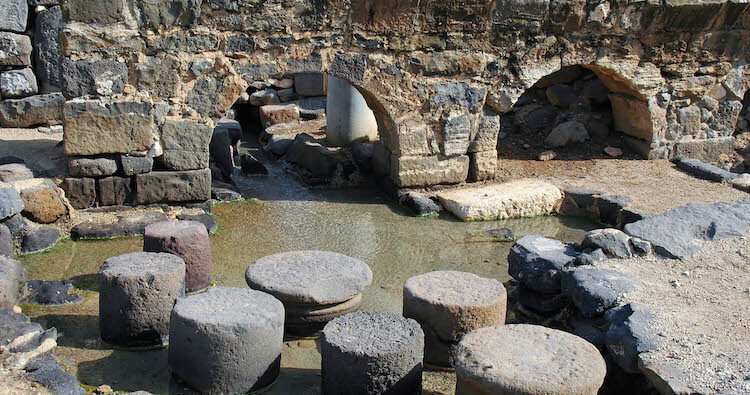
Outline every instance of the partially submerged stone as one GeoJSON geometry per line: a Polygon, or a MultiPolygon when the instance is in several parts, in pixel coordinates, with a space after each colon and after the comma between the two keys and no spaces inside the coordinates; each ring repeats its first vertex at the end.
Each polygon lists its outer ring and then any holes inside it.
{"type": "Polygon", "coordinates": [[[211,285],[212,262],[211,247],[209,241],[207,229],[202,223],[191,221],[163,221],[146,226],[144,231],[143,250],[147,252],[161,252],[173,254],[182,258],[186,267],[185,282],[186,292],[196,292],[204,289],[211,285]]]}
{"type": "Polygon", "coordinates": [[[283,335],[284,309],[281,302],[268,294],[245,288],[212,287],[204,293],[178,299],[171,314],[169,329],[170,341],[168,360],[169,367],[173,373],[193,388],[204,393],[245,393],[262,389],[273,383],[279,375],[283,335]]]}
{"type": "Polygon", "coordinates": [[[462,220],[490,220],[520,217],[529,217],[552,214],[557,212],[563,197],[559,188],[541,180],[526,179],[500,184],[491,184],[483,187],[457,189],[438,193],[437,197],[445,208],[462,220]]]}
{"type": "Polygon", "coordinates": [[[162,346],[168,342],[170,313],[177,298],[185,294],[185,264],[180,257],[166,253],[139,252],[121,255],[107,259],[99,270],[99,327],[102,340],[110,344],[128,348],[162,346]]]}
{"type": "Polygon", "coordinates": [[[54,281],[32,280],[27,283],[26,286],[28,293],[27,301],[45,306],[52,305],[59,305],[78,302],[82,300],[81,296],[71,292],[73,283],[65,281],[54,281]]]}
{"type": "Polygon", "coordinates": [[[460,341],[455,362],[457,378],[456,394],[520,393],[539,394],[596,394],[603,383],[606,372],[606,363],[596,347],[581,338],[565,332],[536,325],[506,325],[483,328],[469,333],[460,341]]]}
{"type": "Polygon", "coordinates": [[[392,313],[376,312],[355,312],[335,319],[327,324],[323,331],[321,347],[322,365],[321,369],[323,393],[341,393],[364,394],[391,393],[395,394],[420,393],[422,388],[424,334],[416,321],[402,317],[392,313]]]}
{"type": "Polygon", "coordinates": [[[114,223],[106,223],[102,224],[86,222],[75,225],[71,230],[71,237],[75,239],[100,238],[108,238],[122,236],[132,236],[141,235],[145,232],[145,227],[151,224],[169,219],[163,212],[150,212],[143,214],[122,216],[114,223]]]}
{"type": "Polygon", "coordinates": [[[464,334],[479,328],[495,325],[501,325],[505,323],[507,296],[504,286],[496,280],[477,276],[471,273],[452,271],[435,271],[409,278],[404,285],[403,294],[403,316],[417,320],[425,333],[425,362],[441,366],[452,366],[455,346],[464,334]]]}
{"type": "Polygon", "coordinates": [[[539,235],[528,235],[518,240],[511,248],[508,258],[508,273],[514,278],[535,291],[548,294],[555,294],[560,292],[561,288],[560,284],[562,275],[565,270],[573,265],[580,252],[571,246],[556,240],[545,238],[539,235]]]}

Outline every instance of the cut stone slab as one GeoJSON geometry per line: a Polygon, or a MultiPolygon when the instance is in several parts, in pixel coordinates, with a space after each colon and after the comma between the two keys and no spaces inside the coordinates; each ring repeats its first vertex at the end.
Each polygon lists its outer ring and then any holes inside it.
{"type": "Polygon", "coordinates": [[[26,207],[19,193],[14,188],[0,188],[0,220],[3,220],[16,214],[21,212],[26,207]]]}
{"type": "Polygon", "coordinates": [[[32,47],[30,37],[26,35],[18,34],[7,32],[0,32],[0,48],[3,48],[0,52],[0,66],[29,66],[31,62],[32,47]]]}
{"type": "Polygon", "coordinates": [[[163,172],[153,172],[136,176],[137,203],[142,204],[168,202],[199,201],[204,201],[210,199],[211,195],[211,173],[210,169],[204,169],[200,170],[163,172]]]}
{"type": "Polygon", "coordinates": [[[53,247],[61,237],[60,232],[55,228],[44,226],[40,226],[42,227],[30,228],[24,233],[20,252],[26,254],[31,253],[41,252],[53,247]]]}
{"type": "Polygon", "coordinates": [[[165,345],[168,341],[170,312],[177,298],[185,294],[185,266],[183,260],[178,256],[166,253],[139,252],[121,255],[107,259],[99,270],[99,327],[102,340],[110,344],[125,347],[149,347],[165,345]]]}
{"type": "Polygon", "coordinates": [[[51,94],[36,95],[20,99],[8,99],[0,102],[0,124],[6,127],[17,127],[24,128],[39,125],[57,125],[62,123],[62,109],[66,99],[59,93],[49,93],[51,94]]]}
{"type": "Polygon", "coordinates": [[[97,193],[99,200],[100,206],[111,206],[129,204],[133,203],[135,199],[134,194],[133,179],[130,177],[108,177],[97,180],[97,193]]]}
{"type": "Polygon", "coordinates": [[[499,184],[495,184],[474,188],[456,189],[438,193],[437,197],[445,208],[462,220],[490,220],[520,217],[529,217],[552,214],[558,211],[563,197],[559,188],[544,181],[528,179],[499,184]]]}
{"type": "Polygon", "coordinates": [[[420,393],[422,389],[424,334],[417,322],[392,313],[376,312],[355,312],[335,319],[326,325],[322,333],[321,351],[322,361],[321,372],[323,393],[332,394],[411,394],[420,393]]]}
{"type": "Polygon", "coordinates": [[[153,158],[148,156],[142,156],[120,155],[120,161],[121,167],[125,176],[130,176],[147,173],[151,172],[153,167],[153,158]]]}
{"type": "Polygon", "coordinates": [[[580,267],[563,277],[562,284],[563,291],[569,296],[574,304],[584,317],[591,318],[602,314],[607,310],[615,306],[623,294],[637,290],[636,282],[629,276],[614,270],[589,267],[580,267]]]}
{"type": "Polygon", "coordinates": [[[339,253],[323,251],[292,251],[267,256],[251,263],[245,274],[246,281],[251,288],[266,292],[287,303],[327,305],[346,301],[358,294],[372,282],[372,272],[369,266],[360,260],[339,253]]]}
{"type": "Polygon", "coordinates": [[[245,393],[262,389],[273,383],[279,375],[283,340],[284,309],[282,303],[266,293],[244,288],[211,287],[206,292],[179,299],[173,309],[170,322],[170,340],[168,362],[170,370],[193,388],[204,393],[245,393]]]}
{"type": "Polygon", "coordinates": [[[680,157],[674,160],[674,162],[678,168],[696,177],[717,182],[727,182],[740,176],[739,174],[730,172],[713,165],[707,164],[697,159],[693,159],[680,157]]]}
{"type": "Polygon", "coordinates": [[[582,143],[589,139],[589,134],[585,127],[582,123],[575,121],[569,121],[556,126],[550,133],[545,140],[545,142],[548,146],[556,148],[565,146],[572,143],[582,143]]]}
{"type": "Polygon", "coordinates": [[[96,181],[92,178],[69,178],[71,177],[65,179],[61,186],[66,193],[66,197],[72,206],[77,209],[83,209],[93,207],[96,203],[96,181]]]}
{"type": "Polygon", "coordinates": [[[72,282],[60,281],[53,281],[31,280],[26,285],[28,296],[26,300],[32,303],[49,306],[50,305],[60,305],[68,303],[73,303],[80,302],[83,298],[79,295],[70,293],[72,286],[72,282]]]}
{"type": "Polygon", "coordinates": [[[452,271],[436,271],[409,278],[404,285],[403,294],[403,317],[415,319],[421,325],[425,333],[425,362],[441,366],[453,366],[453,355],[441,351],[455,347],[434,347],[434,343],[444,343],[452,345],[458,342],[465,333],[484,327],[504,324],[506,315],[507,293],[503,285],[495,279],[483,278],[471,273],[452,271]],[[430,338],[434,333],[434,338],[430,338]]]}
{"type": "Polygon", "coordinates": [[[606,363],[595,346],[581,338],[565,332],[536,325],[505,325],[484,328],[471,332],[464,337],[459,344],[456,359],[456,394],[524,393],[535,394],[596,394],[603,383],[606,372],[606,363]]]}
{"type": "Polygon", "coordinates": [[[0,257],[0,309],[11,308],[24,298],[27,275],[26,271],[21,263],[10,258],[0,257]]]}
{"type": "Polygon", "coordinates": [[[0,92],[3,98],[21,98],[34,95],[38,93],[38,86],[36,78],[31,68],[23,68],[25,69],[5,71],[0,74],[0,92]]]}
{"type": "Polygon", "coordinates": [[[565,270],[571,267],[580,253],[570,245],[564,244],[557,240],[546,238],[540,235],[528,235],[518,240],[511,248],[508,258],[508,273],[514,278],[532,290],[547,294],[556,294],[561,292],[561,278],[565,270]]]}
{"type": "Polygon", "coordinates": [[[163,212],[152,212],[140,215],[123,216],[119,218],[117,222],[108,224],[98,224],[85,222],[74,226],[71,231],[71,237],[75,239],[85,239],[108,238],[122,236],[130,236],[141,235],[145,232],[145,227],[151,224],[167,220],[168,218],[163,212]]]}
{"type": "Polygon", "coordinates": [[[207,229],[202,223],[191,221],[163,221],[146,226],[143,241],[143,250],[147,252],[161,252],[174,254],[182,258],[186,266],[185,282],[186,292],[191,293],[206,289],[211,283],[212,254],[207,229]]]}
{"type": "Polygon", "coordinates": [[[71,177],[103,177],[112,175],[116,173],[118,169],[117,161],[113,158],[104,157],[98,158],[81,157],[77,158],[68,158],[68,170],[71,177]]]}
{"type": "Polygon", "coordinates": [[[600,249],[608,256],[624,259],[631,258],[634,252],[630,242],[630,237],[623,232],[617,229],[608,228],[606,229],[597,229],[587,232],[585,237],[581,244],[583,248],[600,249]]]}
{"type": "Polygon", "coordinates": [[[658,215],[654,215],[639,221],[625,225],[624,230],[628,235],[651,242],[655,253],[669,258],[680,259],[693,256],[702,246],[706,242],[732,237],[743,237],[750,231],[750,199],[733,202],[724,202],[707,205],[692,204],[676,208],[658,215]]]}

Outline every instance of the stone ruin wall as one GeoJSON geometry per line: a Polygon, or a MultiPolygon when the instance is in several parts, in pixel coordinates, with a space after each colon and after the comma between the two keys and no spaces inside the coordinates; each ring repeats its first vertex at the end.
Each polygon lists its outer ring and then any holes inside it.
{"type": "MultiPolygon", "coordinates": [[[[732,136],[750,80],[748,61],[750,38],[750,6],[746,0],[499,0],[495,1],[323,0],[61,0],[59,88],[66,99],[63,109],[65,154],[71,157],[129,154],[131,159],[162,150],[164,171],[119,177],[107,198],[118,202],[117,194],[134,194],[137,203],[207,199],[209,195],[208,144],[213,126],[252,82],[302,72],[324,72],[347,80],[362,92],[377,118],[381,142],[376,145],[375,167],[402,187],[491,179],[497,165],[496,143],[500,125],[498,114],[509,111],[517,99],[539,79],[566,66],[579,65],[594,71],[610,90],[616,129],[630,136],[631,145],[647,159],[685,155],[711,160],[732,149],[732,136]]],[[[68,195],[81,206],[106,203],[93,196],[101,181],[85,177],[68,179],[68,195]]]]}

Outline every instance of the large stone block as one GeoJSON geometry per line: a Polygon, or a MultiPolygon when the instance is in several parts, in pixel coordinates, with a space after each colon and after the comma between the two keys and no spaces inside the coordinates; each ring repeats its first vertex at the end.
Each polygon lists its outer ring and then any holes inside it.
{"type": "Polygon", "coordinates": [[[181,120],[177,121],[169,120],[162,126],[161,135],[161,142],[164,149],[164,154],[163,161],[166,167],[171,170],[188,170],[203,169],[208,167],[209,155],[209,143],[211,138],[212,130],[210,126],[187,120],[181,120]]]}
{"type": "Polygon", "coordinates": [[[494,179],[497,169],[499,160],[497,151],[493,150],[492,151],[488,151],[469,153],[470,161],[468,179],[470,181],[480,181],[494,179]]]}
{"type": "Polygon", "coordinates": [[[34,68],[38,81],[40,91],[46,93],[60,91],[61,83],[60,67],[62,58],[59,37],[62,30],[62,13],[59,5],[45,10],[37,14],[36,21],[34,28],[33,44],[35,49],[34,56],[35,63],[34,68]]]}
{"type": "Polygon", "coordinates": [[[462,155],[466,154],[469,146],[469,139],[472,132],[472,123],[468,113],[464,111],[452,111],[447,115],[442,131],[442,144],[443,154],[447,156],[462,155]]]}
{"type": "Polygon", "coordinates": [[[73,208],[82,209],[93,207],[96,203],[96,189],[95,180],[92,178],[66,178],[61,186],[66,193],[67,198],[73,208]]]}
{"type": "Polygon", "coordinates": [[[454,82],[450,83],[434,84],[434,93],[430,99],[431,108],[438,108],[456,106],[468,108],[472,110],[477,110],[483,105],[487,91],[481,88],[474,88],[463,82],[454,82]]]}
{"type": "Polygon", "coordinates": [[[68,158],[68,171],[70,176],[77,177],[100,177],[113,175],[117,172],[118,166],[117,162],[114,158],[110,157],[91,158],[87,157],[81,157],[77,158],[68,158]]]}
{"type": "Polygon", "coordinates": [[[0,30],[4,30],[22,33],[26,30],[28,15],[28,6],[26,0],[2,0],[0,3],[0,30]]]}
{"type": "Polygon", "coordinates": [[[161,27],[171,27],[175,26],[188,27],[193,25],[201,15],[201,8],[202,0],[174,0],[160,1],[138,0],[138,8],[140,12],[140,23],[142,27],[153,29],[161,27]]]}
{"type": "Polygon", "coordinates": [[[169,150],[164,152],[162,159],[162,162],[167,169],[172,170],[195,170],[209,168],[210,156],[208,151],[169,150]]]}
{"type": "Polygon", "coordinates": [[[653,141],[654,135],[658,121],[652,115],[652,110],[654,106],[647,102],[627,96],[618,94],[611,94],[610,99],[612,106],[612,110],[615,122],[615,129],[629,135],[649,142],[653,141]]]}
{"type": "Polygon", "coordinates": [[[7,32],[0,32],[0,66],[29,66],[31,62],[32,47],[30,37],[25,35],[16,34],[7,32]]]}
{"type": "Polygon", "coordinates": [[[23,68],[25,69],[11,70],[0,73],[0,92],[4,98],[20,98],[30,96],[38,93],[38,87],[36,77],[30,68],[23,68]]]}
{"type": "Polygon", "coordinates": [[[398,157],[394,155],[391,158],[391,175],[394,182],[400,187],[413,186],[425,186],[446,183],[458,183],[466,180],[468,175],[469,165],[469,157],[465,155],[440,160],[437,156],[408,156],[398,157]]]}
{"type": "Polygon", "coordinates": [[[63,113],[65,133],[64,138],[64,148],[66,155],[95,155],[105,153],[136,153],[148,151],[153,142],[153,130],[152,125],[159,114],[156,107],[149,103],[143,103],[127,101],[120,101],[108,103],[96,100],[73,100],[65,103],[63,113]]]}
{"type": "Polygon", "coordinates": [[[431,152],[428,140],[428,130],[424,123],[418,122],[407,122],[398,126],[398,131],[393,137],[382,143],[388,143],[388,148],[397,155],[406,156],[414,156],[429,155],[431,152]]]}
{"type": "Polygon", "coordinates": [[[131,177],[107,177],[97,180],[99,203],[103,206],[121,205],[131,203],[135,200],[134,195],[133,181],[131,177]]]}
{"type": "Polygon", "coordinates": [[[56,125],[62,123],[63,113],[64,97],[59,93],[50,93],[52,94],[36,95],[21,99],[11,99],[0,101],[0,124],[5,127],[13,127],[24,128],[39,125],[56,125]]]}
{"type": "Polygon", "coordinates": [[[211,179],[211,173],[209,169],[201,170],[161,172],[154,172],[136,176],[137,203],[142,204],[169,202],[198,201],[204,201],[210,199],[211,179]]]}
{"type": "Polygon", "coordinates": [[[68,0],[62,2],[62,13],[66,16],[66,20],[91,24],[114,24],[126,21],[127,16],[131,15],[131,11],[128,6],[132,2],[124,0],[68,0]]]}
{"type": "Polygon", "coordinates": [[[501,127],[501,120],[499,115],[491,111],[487,110],[480,116],[478,128],[472,130],[468,152],[483,152],[496,150],[498,138],[501,127]]]}
{"type": "Polygon", "coordinates": [[[297,93],[302,96],[321,96],[325,95],[325,76],[321,73],[297,73],[294,77],[294,88],[297,93]]]}
{"type": "Polygon", "coordinates": [[[203,75],[198,79],[193,88],[188,94],[186,99],[186,103],[202,115],[216,118],[224,116],[227,109],[233,104],[243,91],[242,85],[232,77],[226,78],[219,76],[203,75]]]}
{"type": "Polygon", "coordinates": [[[98,60],[94,61],[82,60],[74,61],[68,58],[64,58],[61,63],[61,82],[63,94],[68,98],[80,97],[85,95],[106,96],[117,94],[122,92],[128,80],[128,69],[125,63],[114,60],[98,60]]]}
{"type": "Polygon", "coordinates": [[[707,139],[696,140],[698,139],[681,140],[676,143],[674,149],[674,157],[681,157],[697,159],[703,162],[710,163],[717,163],[723,155],[730,156],[734,150],[734,140],[730,137],[725,138],[707,139]]]}

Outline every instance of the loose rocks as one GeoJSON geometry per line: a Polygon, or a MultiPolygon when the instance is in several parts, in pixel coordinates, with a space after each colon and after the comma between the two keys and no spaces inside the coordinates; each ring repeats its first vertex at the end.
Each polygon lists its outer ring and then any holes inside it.
{"type": "Polygon", "coordinates": [[[633,250],[630,243],[630,237],[620,230],[610,228],[608,229],[597,229],[587,232],[581,247],[594,249],[601,248],[607,256],[625,259],[629,258],[633,256],[633,250]]]}
{"type": "Polygon", "coordinates": [[[453,271],[436,271],[409,278],[403,288],[403,316],[417,320],[425,333],[425,362],[441,366],[452,366],[455,346],[464,334],[475,329],[495,325],[501,325],[505,323],[507,296],[504,286],[496,280],[485,278],[469,273],[453,271]]]}
{"type": "Polygon", "coordinates": [[[284,309],[282,303],[270,295],[249,289],[213,287],[203,293],[179,299],[173,309],[170,321],[170,343],[168,361],[171,371],[195,389],[207,393],[244,393],[264,388],[275,381],[280,371],[281,352],[283,337],[284,309]]]}
{"type": "Polygon", "coordinates": [[[20,262],[0,256],[0,308],[11,308],[19,302],[23,298],[24,294],[26,279],[26,271],[20,262]]]}
{"type": "Polygon", "coordinates": [[[40,252],[48,249],[54,246],[61,237],[60,232],[55,228],[44,226],[30,228],[24,232],[21,250],[23,254],[40,252]]]}
{"type": "Polygon", "coordinates": [[[169,331],[169,320],[170,312],[177,298],[184,295],[185,265],[181,258],[172,254],[143,252],[126,254],[107,259],[99,272],[99,324],[102,341],[122,347],[145,347],[160,346],[167,343],[169,331]]]}
{"type": "Polygon", "coordinates": [[[361,302],[361,291],[372,282],[372,272],[368,265],[361,261],[338,253],[322,251],[294,251],[276,254],[259,259],[249,266],[245,275],[247,283],[251,288],[269,293],[283,302],[286,309],[286,319],[287,329],[298,334],[308,334],[321,328],[327,322],[338,316],[357,310],[361,302]]]}
{"type": "Polygon", "coordinates": [[[147,252],[162,252],[174,254],[182,258],[186,266],[185,282],[186,286],[186,292],[196,292],[204,289],[211,285],[212,258],[207,229],[202,223],[193,221],[164,221],[145,226],[143,248],[147,252]]]}
{"type": "Polygon", "coordinates": [[[565,332],[534,325],[505,325],[484,328],[468,333],[459,344],[455,362],[457,375],[456,394],[485,394],[508,393],[544,394],[596,394],[603,382],[606,372],[606,364],[596,347],[581,338],[565,332]]]}
{"type": "Polygon", "coordinates": [[[323,331],[321,348],[322,362],[322,390],[324,394],[380,394],[387,393],[398,394],[421,393],[422,383],[424,335],[418,323],[391,313],[373,312],[356,312],[335,319],[327,324],[323,331]]]}

